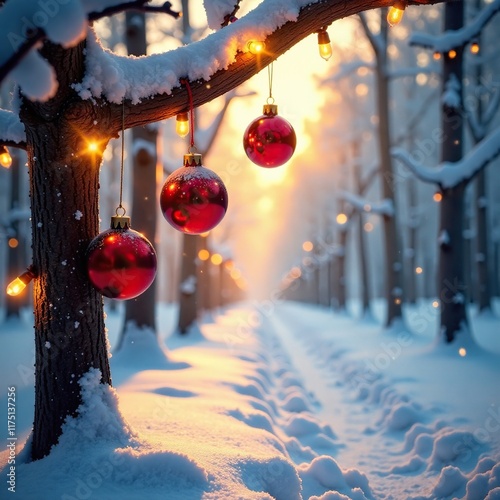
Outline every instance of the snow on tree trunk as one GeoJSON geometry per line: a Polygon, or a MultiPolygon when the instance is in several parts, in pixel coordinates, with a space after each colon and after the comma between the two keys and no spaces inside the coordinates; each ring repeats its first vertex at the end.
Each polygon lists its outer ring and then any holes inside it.
{"type": "MultiPolygon", "coordinates": [[[[440,234],[447,236],[440,239],[438,278],[438,293],[441,300],[440,335],[443,340],[448,343],[453,342],[460,331],[468,325],[466,313],[464,256],[465,244],[463,232],[464,228],[465,204],[464,198],[465,182],[462,182],[455,187],[444,190],[441,204],[440,223],[440,234]]],[[[463,119],[458,108],[449,100],[443,99],[442,125],[443,137],[441,153],[441,162],[456,162],[463,157],[463,119]]],[[[460,86],[453,91],[461,105],[462,99],[462,69],[463,49],[458,47],[456,57],[450,58],[448,54],[444,54],[443,83],[443,94],[450,91],[450,82],[457,81],[460,86]]],[[[445,4],[444,25],[445,31],[458,29],[463,26],[464,12],[464,6],[462,2],[454,2],[445,4]]]]}

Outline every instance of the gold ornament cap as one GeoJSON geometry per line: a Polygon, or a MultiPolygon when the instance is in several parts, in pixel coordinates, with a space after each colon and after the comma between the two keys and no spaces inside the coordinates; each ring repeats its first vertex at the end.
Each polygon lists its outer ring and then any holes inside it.
{"type": "Polygon", "coordinates": [[[266,115],[270,115],[274,116],[278,114],[278,107],[276,104],[272,104],[266,103],[263,107],[263,114],[266,115]]]}
{"type": "Polygon", "coordinates": [[[130,217],[128,216],[122,215],[120,216],[116,215],[111,217],[111,229],[129,229],[130,227],[130,217]]]}
{"type": "Polygon", "coordinates": [[[198,153],[186,153],[188,154],[184,154],[183,163],[184,166],[201,166],[202,164],[202,154],[198,153]]]}

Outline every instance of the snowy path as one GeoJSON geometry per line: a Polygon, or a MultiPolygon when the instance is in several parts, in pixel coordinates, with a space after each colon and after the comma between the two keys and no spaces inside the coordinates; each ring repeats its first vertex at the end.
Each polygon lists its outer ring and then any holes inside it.
{"type": "MultiPolygon", "coordinates": [[[[27,465],[21,455],[16,463],[17,497],[23,500],[135,500],[145,498],[157,500],[500,500],[500,357],[469,345],[466,354],[434,347],[428,334],[386,333],[375,323],[362,322],[316,307],[291,303],[274,304],[271,309],[254,304],[235,305],[201,324],[200,329],[185,336],[170,335],[176,310],[160,307],[161,339],[139,329],[129,333],[128,342],[110,359],[116,390],[99,384],[99,374],[91,369],[80,381],[83,401],[78,417],[68,419],[59,443],[47,458],[27,465]]],[[[6,385],[18,388],[17,431],[20,437],[29,432],[33,414],[33,326],[25,320],[5,325],[0,338],[0,373],[6,385]]],[[[478,324],[486,345],[499,354],[498,318],[478,324]]],[[[121,314],[107,316],[112,346],[121,327],[121,314]]],[[[0,449],[0,473],[4,474],[10,450],[0,449]]],[[[0,490],[0,498],[5,498],[6,488],[0,490]]]]}
{"type": "MultiPolygon", "coordinates": [[[[380,327],[370,323],[354,323],[352,318],[335,316],[319,309],[282,303],[266,320],[270,326],[264,330],[273,330],[306,389],[317,401],[315,417],[332,428],[339,443],[331,455],[342,469],[358,470],[367,476],[373,497],[377,499],[436,498],[466,498],[458,495],[469,479],[467,498],[473,500],[486,498],[473,480],[479,455],[489,450],[498,458],[498,431],[494,439],[481,439],[481,432],[472,433],[457,427],[467,421],[465,417],[444,412],[445,404],[437,405],[432,401],[414,401],[403,389],[412,387],[416,380],[411,359],[401,355],[407,347],[418,342],[407,335],[381,337],[380,327]],[[403,375],[405,362],[409,365],[408,375],[403,375]],[[346,332],[351,332],[352,338],[346,343],[346,332]]],[[[492,380],[490,390],[497,383],[492,380]]],[[[486,457],[483,467],[489,463],[486,457]]]]}

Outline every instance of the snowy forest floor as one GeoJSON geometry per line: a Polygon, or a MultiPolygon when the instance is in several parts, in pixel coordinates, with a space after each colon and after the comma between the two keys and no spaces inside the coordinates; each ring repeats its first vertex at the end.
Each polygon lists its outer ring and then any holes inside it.
{"type": "MultiPolygon", "coordinates": [[[[18,498],[22,500],[127,499],[279,499],[361,500],[366,499],[500,499],[500,318],[493,316],[473,316],[472,323],[476,342],[450,347],[434,344],[437,312],[425,302],[407,312],[412,331],[384,331],[375,319],[356,319],[313,306],[266,302],[236,305],[201,323],[200,329],[182,337],[172,335],[176,310],[171,306],[158,307],[161,348],[149,332],[132,331],[125,346],[110,359],[115,389],[99,386],[99,374],[91,371],[81,381],[83,403],[79,415],[66,421],[62,438],[47,459],[26,464],[21,443],[28,439],[33,416],[33,339],[29,313],[21,320],[0,324],[1,408],[7,408],[7,387],[17,387],[16,430],[19,439],[16,458],[16,496],[7,491],[7,422],[2,429],[0,498],[18,498]]],[[[111,347],[115,345],[123,316],[115,311],[107,317],[111,347]]]]}

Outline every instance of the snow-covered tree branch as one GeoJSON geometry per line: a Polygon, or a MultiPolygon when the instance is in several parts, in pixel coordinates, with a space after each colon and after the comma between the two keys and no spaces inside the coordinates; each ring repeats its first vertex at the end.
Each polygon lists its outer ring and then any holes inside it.
{"type": "Polygon", "coordinates": [[[413,33],[410,37],[410,45],[414,45],[424,47],[440,53],[445,53],[451,50],[463,47],[479,36],[481,32],[487,24],[500,9],[500,0],[494,0],[483,9],[480,12],[473,21],[459,30],[449,31],[437,36],[430,35],[425,33],[413,33]]]}
{"type": "Polygon", "coordinates": [[[394,217],[394,208],[392,200],[388,199],[385,199],[379,202],[374,203],[367,199],[349,192],[340,192],[340,198],[349,203],[356,211],[375,214],[390,217],[394,217]]]}
{"type": "Polygon", "coordinates": [[[444,162],[433,168],[422,165],[420,162],[415,161],[407,151],[401,148],[393,148],[391,152],[393,157],[401,162],[417,176],[421,181],[437,184],[442,190],[453,188],[463,182],[467,183],[483,168],[493,159],[500,154],[500,127],[492,132],[465,155],[462,159],[455,163],[449,162],[444,162]]]}
{"type": "MultiPolygon", "coordinates": [[[[65,47],[73,46],[86,36],[86,71],[81,82],[74,84],[81,99],[92,102],[90,108],[101,101],[110,101],[108,129],[118,131],[121,127],[122,100],[126,101],[126,128],[166,119],[186,110],[188,101],[186,91],[179,83],[180,78],[188,78],[191,82],[194,105],[199,106],[229,91],[261,70],[302,39],[335,20],[366,10],[391,5],[389,0],[358,0],[348,3],[335,0],[312,3],[306,0],[295,0],[284,5],[282,0],[264,0],[259,6],[236,22],[210,35],[202,40],[163,54],[137,58],[121,57],[103,49],[92,30],[87,30],[85,15],[96,7],[91,1],[73,0],[63,6],[44,28],[45,37],[65,47]],[[266,52],[257,58],[248,52],[247,43],[250,39],[266,40],[266,52]]],[[[24,95],[34,100],[47,100],[55,95],[59,79],[49,62],[32,49],[10,75],[19,82],[24,95]]],[[[12,32],[23,32],[22,16],[17,3],[12,2],[13,7],[6,10],[10,3],[0,10],[0,25],[5,36],[12,32]],[[13,26],[10,20],[13,16],[16,21],[13,26]]],[[[442,0],[420,0],[409,3],[424,5],[438,3],[442,0]]],[[[0,55],[0,63],[8,60],[13,55],[11,50],[0,55]]],[[[118,3],[110,0],[106,4],[113,5],[118,3]]]]}

